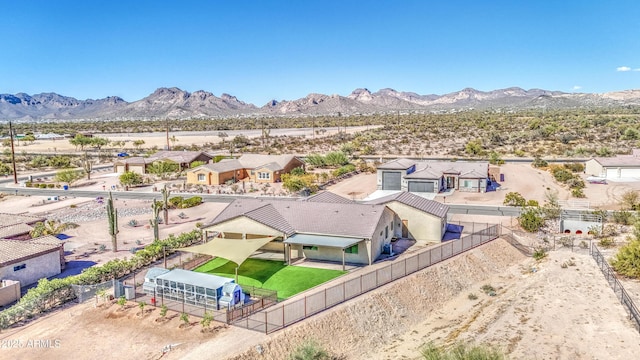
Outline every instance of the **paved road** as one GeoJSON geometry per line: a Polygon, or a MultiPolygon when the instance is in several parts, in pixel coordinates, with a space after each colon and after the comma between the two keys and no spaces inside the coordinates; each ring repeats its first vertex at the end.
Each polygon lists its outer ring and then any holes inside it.
{"type": "MultiPolygon", "coordinates": [[[[91,198],[102,197],[106,197],[109,192],[100,190],[81,190],[72,188],[68,190],[58,189],[46,189],[6,186],[0,185],[0,191],[7,194],[29,196],[59,196],[91,198]]],[[[519,216],[520,209],[516,207],[481,205],[457,204],[447,204],[450,208],[449,213],[454,214],[484,215],[497,216],[519,216]]],[[[121,199],[126,199],[149,200],[154,199],[161,200],[162,196],[160,192],[143,191],[112,191],[114,198],[121,199]]],[[[229,203],[240,196],[209,194],[197,194],[185,193],[184,196],[194,195],[201,196],[205,202],[229,203]]],[[[262,199],[271,199],[283,201],[293,201],[298,198],[286,197],[258,197],[262,199]]],[[[183,193],[171,193],[175,196],[179,196],[183,193]]]]}

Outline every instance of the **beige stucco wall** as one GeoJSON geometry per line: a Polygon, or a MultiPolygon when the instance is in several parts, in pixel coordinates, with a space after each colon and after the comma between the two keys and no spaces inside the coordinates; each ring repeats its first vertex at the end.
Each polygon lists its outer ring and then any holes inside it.
{"type": "Polygon", "coordinates": [[[444,230],[446,225],[446,218],[442,219],[396,201],[394,201],[386,205],[397,214],[396,225],[394,228],[397,234],[401,234],[402,219],[408,221],[407,225],[409,232],[409,238],[411,239],[429,241],[441,241],[444,234],[444,230]]]}
{"type": "Polygon", "coordinates": [[[600,177],[604,177],[607,175],[606,174],[603,167],[599,162],[594,159],[591,159],[585,162],[585,174],[600,177]]]}
{"type": "Polygon", "coordinates": [[[9,304],[20,299],[21,293],[20,282],[11,280],[2,280],[0,288],[0,306],[4,306],[9,304]]]}
{"type": "MultiPolygon", "coordinates": [[[[292,251],[297,251],[304,257],[308,259],[327,261],[342,263],[342,249],[329,247],[318,247],[318,250],[303,250],[303,245],[291,245],[292,253],[292,257],[295,258],[292,251]]],[[[345,253],[345,263],[365,264],[369,264],[369,260],[367,242],[364,240],[358,243],[358,254],[345,253]]]]}
{"type": "Polygon", "coordinates": [[[144,174],[146,173],[145,169],[146,171],[145,165],[139,165],[129,164],[128,167],[128,171],[134,172],[140,174],[144,174]]]}
{"type": "Polygon", "coordinates": [[[0,268],[0,279],[4,279],[20,281],[22,287],[27,286],[34,283],[43,278],[51,277],[60,273],[61,272],[60,259],[60,253],[58,249],[56,249],[51,252],[37,257],[16,263],[0,268]],[[22,264],[26,264],[26,268],[16,271],[13,270],[14,267],[22,264]]]}

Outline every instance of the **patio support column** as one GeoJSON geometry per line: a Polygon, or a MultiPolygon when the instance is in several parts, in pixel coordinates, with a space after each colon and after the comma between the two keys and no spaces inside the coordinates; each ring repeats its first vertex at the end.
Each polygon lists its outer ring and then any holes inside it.
{"type": "Polygon", "coordinates": [[[346,249],[342,248],[342,271],[345,271],[345,250],[346,249]]]}

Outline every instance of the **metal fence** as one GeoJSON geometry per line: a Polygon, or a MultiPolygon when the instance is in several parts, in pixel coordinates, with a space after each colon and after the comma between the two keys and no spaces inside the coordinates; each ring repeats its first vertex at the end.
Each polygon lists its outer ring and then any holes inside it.
{"type": "Polygon", "coordinates": [[[622,285],[616,277],[613,269],[609,265],[604,257],[595,244],[593,244],[591,248],[591,254],[597,263],[609,284],[612,288],[617,297],[629,315],[629,319],[633,321],[634,325],[639,332],[640,330],[640,313],[632,300],[622,285]]]}
{"type": "Polygon", "coordinates": [[[250,315],[233,325],[237,325],[269,334],[369,291],[464,252],[493,240],[500,236],[502,226],[490,224],[481,224],[472,227],[476,232],[459,239],[445,242],[435,247],[421,250],[406,258],[392,261],[386,266],[368,271],[355,278],[346,279],[335,285],[309,294],[298,300],[271,307],[265,310],[250,315]]]}
{"type": "Polygon", "coordinates": [[[97,284],[89,285],[71,285],[73,292],[76,296],[77,303],[82,303],[88,300],[93,299],[100,290],[106,290],[114,287],[114,280],[110,280],[105,282],[97,284]]]}

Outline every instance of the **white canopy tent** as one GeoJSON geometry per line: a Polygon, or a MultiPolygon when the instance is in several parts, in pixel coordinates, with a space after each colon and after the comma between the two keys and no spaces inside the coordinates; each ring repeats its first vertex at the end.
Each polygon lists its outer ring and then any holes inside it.
{"type": "Polygon", "coordinates": [[[249,239],[229,239],[222,237],[217,237],[204,244],[179,249],[177,250],[195,253],[204,254],[216,257],[221,257],[237,264],[236,271],[236,283],[237,281],[237,268],[258,249],[276,238],[272,236],[268,237],[249,239]]]}

